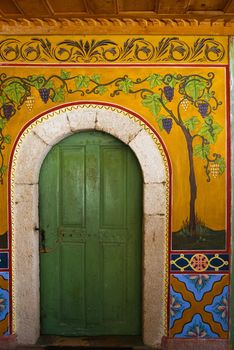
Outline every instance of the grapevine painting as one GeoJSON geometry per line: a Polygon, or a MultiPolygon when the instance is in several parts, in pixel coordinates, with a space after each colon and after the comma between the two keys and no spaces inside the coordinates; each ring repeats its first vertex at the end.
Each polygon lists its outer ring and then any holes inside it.
{"type": "Polygon", "coordinates": [[[225,153],[216,148],[216,144],[223,127],[216,119],[223,101],[218,98],[214,89],[215,73],[209,70],[206,74],[187,74],[151,72],[140,77],[135,77],[128,74],[124,74],[112,79],[108,79],[96,71],[91,74],[73,74],[70,70],[60,69],[59,74],[45,75],[37,74],[24,76],[9,76],[3,72],[0,76],[1,106],[0,129],[0,180],[3,185],[3,177],[7,170],[7,166],[4,160],[4,147],[11,143],[11,133],[5,133],[5,127],[25,106],[30,113],[33,109],[36,101],[40,101],[42,105],[46,106],[50,103],[63,103],[71,97],[78,99],[108,98],[117,102],[122,98],[132,101],[138,99],[145,112],[150,115],[163,139],[170,140],[171,135],[177,130],[180,138],[178,142],[184,142],[188,167],[188,171],[184,174],[189,184],[188,194],[180,199],[188,204],[188,209],[179,228],[173,231],[172,248],[176,250],[203,249],[225,249],[225,229],[215,230],[210,227],[200,218],[196,208],[198,201],[205,200],[198,197],[197,173],[204,178],[207,184],[215,182],[217,178],[224,176],[225,170],[225,153]],[[200,165],[197,171],[195,163],[200,165]]]}

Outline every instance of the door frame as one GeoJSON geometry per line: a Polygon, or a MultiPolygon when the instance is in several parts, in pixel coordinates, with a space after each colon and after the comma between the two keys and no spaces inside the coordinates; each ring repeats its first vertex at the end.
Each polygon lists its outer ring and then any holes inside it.
{"type": "Polygon", "coordinates": [[[40,334],[39,256],[38,241],[38,182],[41,165],[51,147],[66,137],[80,131],[89,130],[103,131],[112,135],[128,145],[134,152],[140,164],[143,175],[143,218],[142,239],[143,243],[142,290],[142,335],[144,344],[155,347],[161,343],[162,336],[166,335],[167,325],[168,271],[168,249],[170,218],[170,161],[165,148],[159,136],[153,128],[137,114],[122,107],[107,103],[89,102],[82,101],[68,104],[54,108],[39,115],[25,125],[16,141],[10,158],[8,195],[9,203],[9,229],[12,239],[12,332],[17,335],[18,342],[22,344],[35,344],[40,334]]]}

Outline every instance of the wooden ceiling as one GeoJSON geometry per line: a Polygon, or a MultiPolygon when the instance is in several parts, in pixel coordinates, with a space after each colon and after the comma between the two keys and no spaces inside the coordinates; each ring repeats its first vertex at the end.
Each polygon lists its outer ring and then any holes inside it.
{"type": "Polygon", "coordinates": [[[115,17],[120,18],[159,18],[164,17],[179,18],[189,18],[193,17],[234,19],[234,0],[0,0],[0,16],[2,19],[31,18],[81,18],[89,17],[94,18],[100,17],[113,18],[115,17]]]}
{"type": "Polygon", "coordinates": [[[175,34],[234,35],[234,0],[0,0],[0,34],[57,34],[130,34],[175,34]]]}

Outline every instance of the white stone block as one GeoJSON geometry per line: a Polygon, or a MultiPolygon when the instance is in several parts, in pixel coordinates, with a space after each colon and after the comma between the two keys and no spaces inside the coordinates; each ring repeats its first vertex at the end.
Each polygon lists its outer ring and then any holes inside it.
{"type": "Polygon", "coordinates": [[[143,130],[129,143],[129,145],[135,153],[141,165],[143,173],[145,183],[156,183],[165,182],[166,178],[165,168],[161,154],[156,145],[150,136],[143,130]]]}
{"type": "Polygon", "coordinates": [[[108,110],[103,109],[97,111],[97,116],[96,129],[110,134],[114,136],[122,141],[127,144],[140,132],[141,128],[139,125],[126,116],[119,113],[108,110]]]}
{"type": "Polygon", "coordinates": [[[46,155],[51,147],[42,141],[38,136],[32,132],[26,135],[21,144],[18,152],[17,157],[15,172],[15,179],[16,183],[21,183],[30,184],[38,182],[40,167],[46,155]]]}
{"type": "Polygon", "coordinates": [[[164,288],[165,274],[165,270],[166,228],[165,217],[157,216],[144,216],[144,245],[145,249],[144,262],[144,316],[143,315],[144,323],[144,344],[154,347],[161,342],[161,339],[163,335],[163,316],[165,297],[164,288]]]}
{"type": "Polygon", "coordinates": [[[59,142],[59,141],[72,134],[72,132],[68,121],[67,114],[66,112],[59,114],[55,114],[54,116],[49,118],[48,120],[44,121],[39,125],[35,127],[33,131],[46,143],[49,145],[53,145],[59,142]]]}
{"type": "Polygon", "coordinates": [[[17,339],[19,343],[27,343],[25,344],[35,343],[40,333],[40,327],[38,315],[40,311],[39,294],[39,233],[35,229],[38,225],[38,185],[24,185],[16,184],[15,187],[14,203],[13,207],[14,221],[14,258],[15,287],[14,291],[15,293],[16,329],[17,339]]]}
{"type": "Polygon", "coordinates": [[[76,132],[84,130],[94,130],[95,128],[96,116],[97,110],[94,108],[79,108],[69,111],[67,111],[67,116],[69,121],[70,127],[73,132],[76,132]]]}
{"type": "Polygon", "coordinates": [[[154,215],[158,214],[165,215],[166,213],[166,192],[165,183],[155,183],[153,184],[145,184],[144,187],[144,214],[147,215],[154,215]]]}

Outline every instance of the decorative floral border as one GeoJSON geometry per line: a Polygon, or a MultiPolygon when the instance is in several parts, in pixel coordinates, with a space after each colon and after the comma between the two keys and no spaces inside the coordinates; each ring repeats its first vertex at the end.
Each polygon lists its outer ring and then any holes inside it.
{"type": "Polygon", "coordinates": [[[220,40],[213,37],[195,37],[193,43],[190,42],[191,38],[175,36],[137,36],[118,38],[122,42],[117,42],[115,35],[110,38],[102,36],[100,40],[92,36],[75,37],[65,36],[60,40],[52,41],[50,37],[43,36],[27,37],[2,37],[0,44],[0,62],[6,62],[11,63],[15,62],[38,63],[76,63],[88,64],[93,63],[169,63],[201,63],[203,64],[222,63],[226,64],[227,56],[224,46],[220,40]]]}

